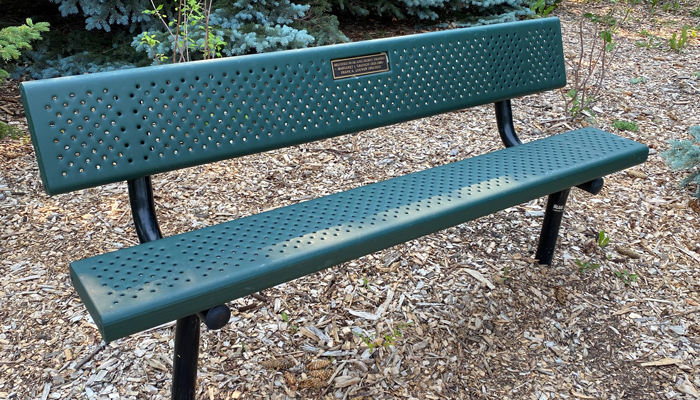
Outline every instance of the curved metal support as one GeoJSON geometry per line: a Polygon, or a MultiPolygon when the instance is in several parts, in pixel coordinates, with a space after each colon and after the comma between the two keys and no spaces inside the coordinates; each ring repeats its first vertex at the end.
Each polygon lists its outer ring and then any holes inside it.
{"type": "Polygon", "coordinates": [[[154,202],[152,184],[150,176],[129,180],[127,182],[129,192],[130,204],[137,234],[141,243],[145,243],[163,238],[157,219],[154,202]]]}
{"type": "MultiPolygon", "coordinates": [[[[200,317],[210,329],[219,329],[225,326],[230,317],[230,309],[225,305],[221,305],[209,310],[182,318],[177,320],[175,332],[175,351],[173,363],[172,400],[195,400],[195,395],[200,336],[200,317]]],[[[127,181],[131,209],[136,231],[140,242],[145,243],[163,238],[158,222],[155,208],[151,177],[147,176],[127,181]]]]}
{"type": "Polygon", "coordinates": [[[512,109],[510,100],[499,101],[494,103],[497,122],[499,133],[505,147],[511,147],[522,144],[522,142],[518,137],[514,127],[512,116],[512,109]]]}
{"type": "MultiPolygon", "coordinates": [[[[521,140],[518,137],[514,127],[512,116],[512,108],[510,99],[494,103],[495,110],[498,128],[500,136],[506,148],[523,144],[521,140]]],[[[599,178],[576,186],[576,187],[595,195],[601,191],[604,184],[603,178],[599,178]]]]}

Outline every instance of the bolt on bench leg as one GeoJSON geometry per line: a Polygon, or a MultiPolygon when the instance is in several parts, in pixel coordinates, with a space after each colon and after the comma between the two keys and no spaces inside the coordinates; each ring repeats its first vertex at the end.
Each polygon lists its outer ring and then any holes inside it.
{"type": "Polygon", "coordinates": [[[195,394],[198,363],[198,358],[200,339],[200,318],[196,315],[192,315],[177,320],[175,335],[175,349],[173,363],[172,400],[195,400],[195,394]]]}
{"type": "Polygon", "coordinates": [[[542,228],[535,257],[541,265],[551,265],[558,234],[570,189],[565,190],[549,195],[542,228]]]}

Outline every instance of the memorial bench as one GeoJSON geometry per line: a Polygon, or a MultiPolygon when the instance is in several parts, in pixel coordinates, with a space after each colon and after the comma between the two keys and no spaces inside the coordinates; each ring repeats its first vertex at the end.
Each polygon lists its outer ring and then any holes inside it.
{"type": "Polygon", "coordinates": [[[231,313],[224,303],[333,266],[549,194],[536,258],[543,264],[550,264],[569,188],[576,186],[595,194],[602,189],[602,177],[645,161],[649,150],[643,145],[590,127],[522,144],[513,127],[510,99],[566,86],[559,19],[550,18],[331,46],[136,69],[23,83],[21,92],[44,187],[52,195],[127,180],[136,233],[143,244],[71,263],[72,282],[106,342],[176,320],[172,398],[194,399],[201,318],[214,330],[226,324],[231,313]],[[494,102],[498,128],[506,149],[174,236],[163,237],[156,218],[150,175],[280,148],[494,102]]]}

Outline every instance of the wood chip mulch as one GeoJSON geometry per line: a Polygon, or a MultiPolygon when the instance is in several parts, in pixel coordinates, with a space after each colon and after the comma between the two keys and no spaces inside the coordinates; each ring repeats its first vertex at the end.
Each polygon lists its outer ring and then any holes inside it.
{"type": "MultiPolygon", "coordinates": [[[[596,117],[585,122],[649,145],[652,153],[647,164],[607,177],[604,191],[596,197],[574,189],[564,219],[553,267],[540,267],[532,260],[546,199],[540,199],[362,258],[231,303],[232,319],[222,331],[203,332],[199,367],[198,400],[248,399],[691,399],[700,397],[700,279],[699,208],[692,195],[695,188],[678,188],[684,173],[670,171],[660,156],[670,138],[689,138],[689,126],[700,125],[700,80],[692,74],[700,69],[700,40],[693,38],[682,53],[670,51],[667,45],[646,49],[635,45],[644,29],[666,39],[686,25],[700,26],[700,17],[690,15],[693,2],[685,1],[679,11],[657,9],[652,20],[648,3],[631,5],[631,14],[618,31],[620,54],[596,103],[596,117]],[[639,132],[619,131],[611,126],[615,119],[637,122],[639,132]],[[600,230],[611,238],[606,248],[597,245],[600,230]],[[643,75],[647,83],[629,83],[643,75]]],[[[43,193],[31,144],[23,138],[0,141],[0,399],[168,399],[170,390],[174,327],[172,323],[105,345],[70,284],[68,262],[138,243],[130,218],[125,184],[114,184],[50,198],[43,193]]],[[[297,147],[155,176],[156,201],[164,232],[174,234],[465,158],[501,148],[491,107],[485,106],[297,147]]],[[[527,141],[581,127],[566,117],[558,92],[514,100],[516,126],[527,141]]],[[[26,131],[16,83],[10,81],[0,92],[0,117],[26,131]]],[[[563,21],[567,51],[574,51],[576,8],[567,2],[556,13],[563,21]]]]}

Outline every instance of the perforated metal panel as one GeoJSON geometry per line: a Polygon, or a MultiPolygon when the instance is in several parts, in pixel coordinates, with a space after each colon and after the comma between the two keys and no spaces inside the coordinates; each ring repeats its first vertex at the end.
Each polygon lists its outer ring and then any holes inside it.
{"type": "Polygon", "coordinates": [[[550,18],[332,46],[120,71],[23,83],[20,88],[46,192],[55,194],[320,139],[565,86],[565,72],[558,19],[550,18]],[[389,71],[336,80],[333,76],[331,60],[383,53],[387,53],[389,71]]]}
{"type": "Polygon", "coordinates": [[[649,153],[646,146],[596,129],[586,128],[424,171],[176,236],[72,263],[71,274],[74,285],[106,340],[110,341],[217,305],[372,252],[546,195],[643,162],[649,153]]]}

